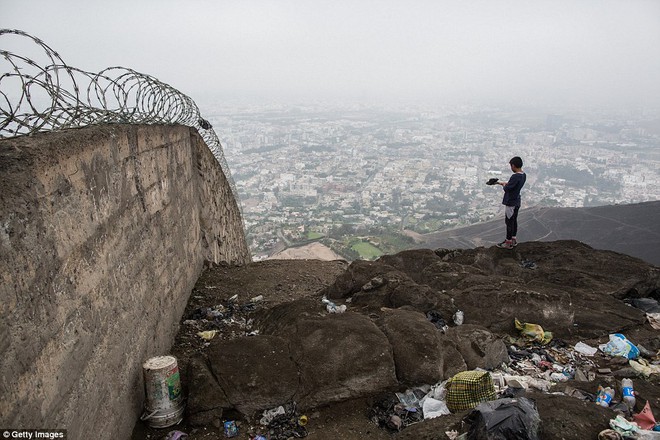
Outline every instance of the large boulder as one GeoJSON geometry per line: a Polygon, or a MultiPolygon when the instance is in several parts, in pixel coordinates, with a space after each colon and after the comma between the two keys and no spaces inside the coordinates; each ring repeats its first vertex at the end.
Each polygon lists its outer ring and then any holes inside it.
{"type": "Polygon", "coordinates": [[[187,371],[188,395],[186,409],[187,421],[194,426],[200,426],[211,424],[215,421],[221,419],[225,409],[230,409],[234,406],[227,399],[223,390],[218,383],[210,369],[206,359],[200,355],[191,358],[187,371]]]}
{"type": "Polygon", "coordinates": [[[295,335],[291,335],[292,354],[300,373],[300,390],[296,393],[295,400],[303,407],[315,407],[320,405],[354,398],[385,391],[396,387],[397,383],[392,351],[387,338],[368,317],[352,312],[315,317],[303,317],[298,321],[295,335]]]}
{"type": "Polygon", "coordinates": [[[434,384],[458,372],[466,369],[466,365],[453,344],[447,343],[440,338],[440,332],[432,323],[427,320],[425,315],[419,312],[411,310],[390,309],[385,310],[379,322],[380,327],[388,338],[393,351],[397,377],[399,382],[404,385],[434,384]]]}
{"type": "Polygon", "coordinates": [[[227,399],[235,409],[246,415],[251,416],[255,411],[271,408],[289,401],[293,399],[299,387],[298,366],[292,359],[289,350],[289,340],[275,336],[255,336],[220,342],[210,344],[208,354],[210,367],[227,399]]]}
{"type": "Polygon", "coordinates": [[[374,262],[362,260],[356,260],[349,265],[345,272],[337,277],[334,283],[328,286],[323,292],[329,299],[338,299],[345,298],[361,290],[363,286],[370,282],[371,279],[380,276],[395,269],[388,265],[378,261],[374,262]]]}

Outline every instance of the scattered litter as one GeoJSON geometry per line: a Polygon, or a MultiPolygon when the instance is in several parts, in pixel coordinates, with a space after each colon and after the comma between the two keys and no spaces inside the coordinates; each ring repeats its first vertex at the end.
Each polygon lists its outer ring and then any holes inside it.
{"type": "Polygon", "coordinates": [[[657,329],[655,330],[660,330],[660,313],[647,313],[647,317],[648,321],[652,328],[657,329]]]}
{"type": "Polygon", "coordinates": [[[471,425],[467,435],[470,440],[492,440],[496,439],[519,440],[537,440],[541,418],[534,402],[524,397],[514,398],[505,398],[481,403],[468,415],[467,420],[471,425]]]}
{"type": "Polygon", "coordinates": [[[553,336],[551,332],[545,332],[541,326],[537,324],[527,323],[523,323],[516,319],[514,321],[516,329],[520,332],[522,336],[532,341],[537,342],[543,345],[547,345],[551,341],[553,336]]]}
{"type": "Polygon", "coordinates": [[[660,374],[660,365],[651,364],[644,359],[640,358],[636,360],[630,360],[629,365],[637,372],[648,378],[650,376],[653,374],[660,374]]]}
{"type": "Polygon", "coordinates": [[[406,404],[401,403],[397,395],[387,395],[376,402],[369,412],[369,416],[372,421],[380,427],[393,432],[397,432],[411,425],[419,422],[423,420],[423,415],[421,410],[417,407],[411,406],[407,407],[406,404]]]}
{"type": "Polygon", "coordinates": [[[225,436],[229,438],[238,436],[239,434],[238,427],[235,421],[225,421],[224,424],[224,432],[225,436]]]}
{"type": "Polygon", "coordinates": [[[623,440],[623,437],[616,431],[612,429],[608,429],[601,431],[598,436],[598,440],[623,440]]]}
{"type": "Polygon", "coordinates": [[[617,415],[616,419],[611,419],[609,422],[610,427],[614,430],[620,434],[625,438],[631,437],[635,439],[640,430],[636,424],[632,423],[627,420],[621,415],[617,415]]]}
{"type": "Polygon", "coordinates": [[[521,260],[520,266],[525,269],[528,269],[533,270],[537,269],[537,265],[534,261],[530,260],[523,260],[522,262],[521,260]]]}
{"type": "Polygon", "coordinates": [[[582,342],[579,342],[575,345],[574,350],[576,351],[587,356],[593,356],[597,353],[598,349],[582,342]]]}
{"type": "Polygon", "coordinates": [[[427,319],[438,329],[445,333],[448,328],[446,321],[442,317],[439,311],[433,310],[429,310],[426,314],[427,319]]]}
{"type": "Polygon", "coordinates": [[[625,357],[629,359],[636,359],[639,355],[639,349],[622,334],[617,333],[609,335],[609,342],[606,344],[602,344],[598,347],[603,352],[612,356],[618,356],[625,357]]]}
{"type": "Polygon", "coordinates": [[[603,388],[603,387],[599,385],[596,403],[601,406],[605,407],[609,407],[612,400],[616,392],[610,387],[603,388]]]}
{"type": "Polygon", "coordinates": [[[622,399],[630,410],[635,407],[636,399],[634,393],[632,380],[628,378],[624,378],[622,381],[622,399]]]}
{"type": "Polygon", "coordinates": [[[656,300],[652,298],[634,298],[630,299],[627,299],[623,301],[649,314],[655,314],[660,313],[660,303],[656,300]]]}
{"type": "Polygon", "coordinates": [[[447,406],[446,402],[429,397],[428,397],[423,400],[422,409],[424,419],[430,419],[450,414],[450,412],[447,406]]]}
{"type": "Polygon", "coordinates": [[[326,305],[326,310],[330,313],[343,313],[346,311],[347,307],[346,305],[337,306],[335,303],[329,300],[324,296],[321,301],[326,305]]]}
{"type": "Polygon", "coordinates": [[[181,431],[175,430],[176,431],[171,431],[162,439],[165,440],[184,440],[188,438],[187,434],[181,431]]]}
{"type": "Polygon", "coordinates": [[[201,337],[203,339],[208,341],[214,338],[219,332],[218,330],[210,330],[206,331],[201,331],[196,334],[201,337]]]}
{"type": "Polygon", "coordinates": [[[260,420],[260,424],[266,426],[276,417],[279,415],[281,415],[285,414],[285,410],[283,406],[279,406],[277,407],[269,410],[265,410],[262,415],[262,417],[260,420]]]}
{"type": "Polygon", "coordinates": [[[250,302],[254,303],[255,302],[259,302],[263,300],[264,299],[263,295],[259,295],[250,299],[250,302]]]}
{"type": "Polygon", "coordinates": [[[455,325],[459,326],[463,324],[464,320],[464,312],[460,310],[456,311],[453,316],[453,321],[455,325]]]}
{"type": "Polygon", "coordinates": [[[238,294],[236,294],[234,295],[228,299],[229,302],[233,302],[234,301],[238,298],[238,294]]]}
{"type": "Polygon", "coordinates": [[[644,407],[640,413],[632,415],[634,420],[642,429],[651,430],[655,428],[656,422],[649,403],[647,400],[644,407]]]}
{"type": "Polygon", "coordinates": [[[308,433],[305,427],[307,420],[306,416],[298,414],[295,401],[263,412],[260,424],[268,427],[268,433],[267,437],[271,440],[286,440],[290,438],[301,438],[306,437],[308,433]]]}

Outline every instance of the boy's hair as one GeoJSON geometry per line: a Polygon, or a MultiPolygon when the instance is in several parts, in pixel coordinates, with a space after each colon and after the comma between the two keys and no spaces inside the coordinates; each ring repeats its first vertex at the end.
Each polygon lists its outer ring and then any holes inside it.
{"type": "Polygon", "coordinates": [[[522,168],[523,164],[522,158],[517,156],[515,157],[513,157],[508,163],[518,168],[522,168]]]}

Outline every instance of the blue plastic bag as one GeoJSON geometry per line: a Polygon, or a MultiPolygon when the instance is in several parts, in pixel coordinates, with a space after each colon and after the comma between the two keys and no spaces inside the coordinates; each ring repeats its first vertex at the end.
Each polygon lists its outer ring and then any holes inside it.
{"type": "Polygon", "coordinates": [[[599,345],[599,349],[603,352],[612,356],[616,356],[625,357],[629,359],[636,359],[640,353],[638,348],[633,344],[623,335],[618,333],[609,335],[610,341],[606,344],[599,345]]]}

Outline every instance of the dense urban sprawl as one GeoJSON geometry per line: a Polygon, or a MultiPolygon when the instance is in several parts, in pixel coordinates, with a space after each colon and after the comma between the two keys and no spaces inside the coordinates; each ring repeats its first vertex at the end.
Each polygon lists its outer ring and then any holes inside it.
{"type": "Polygon", "coordinates": [[[660,193],[660,121],[657,111],[547,110],[463,107],[437,108],[347,105],[341,106],[312,105],[306,106],[263,105],[243,106],[222,106],[203,109],[220,137],[241,201],[249,244],[256,260],[283,248],[304,241],[321,240],[346,258],[370,258],[405,247],[410,232],[423,233],[489,220],[501,213],[501,188],[484,185],[491,176],[506,180],[511,174],[507,161],[516,154],[524,158],[528,178],[524,193],[524,205],[575,207],[658,200],[660,193]]]}

